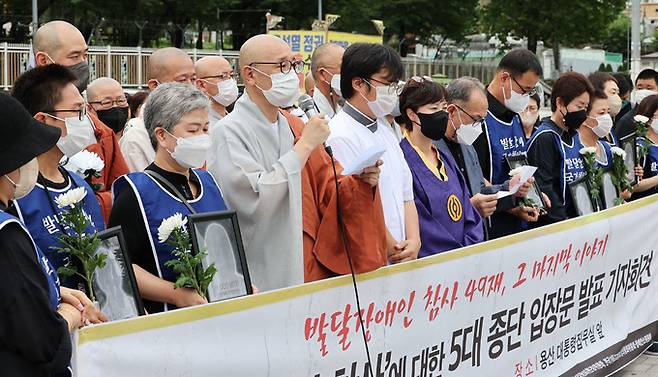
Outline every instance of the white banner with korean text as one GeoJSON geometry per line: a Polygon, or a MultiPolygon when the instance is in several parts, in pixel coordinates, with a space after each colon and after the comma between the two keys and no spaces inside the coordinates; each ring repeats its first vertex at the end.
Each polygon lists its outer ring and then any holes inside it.
{"type": "MultiPolygon", "coordinates": [[[[599,213],[409,263],[389,267],[357,277],[365,330],[368,340],[374,377],[391,376],[427,377],[448,376],[607,376],[636,358],[658,335],[658,292],[654,278],[658,272],[653,257],[658,241],[658,196],[653,196],[599,213]]],[[[117,376],[165,377],[174,376],[223,376],[366,377],[368,365],[350,277],[342,277],[233,300],[86,328],[78,332],[74,361],[75,374],[86,377],[117,376]]]]}

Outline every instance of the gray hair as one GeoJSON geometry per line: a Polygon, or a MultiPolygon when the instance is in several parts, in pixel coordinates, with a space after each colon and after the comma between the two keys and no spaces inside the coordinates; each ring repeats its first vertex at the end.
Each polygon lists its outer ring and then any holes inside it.
{"type": "Polygon", "coordinates": [[[484,86],[477,78],[465,76],[454,80],[446,87],[448,100],[451,103],[455,103],[463,105],[469,101],[474,91],[479,91],[486,95],[484,86]]]}
{"type": "Polygon", "coordinates": [[[149,133],[150,139],[154,149],[157,149],[157,139],[155,133],[155,128],[160,127],[171,133],[174,126],[180,123],[182,117],[187,114],[198,109],[209,109],[209,101],[207,96],[193,85],[182,83],[172,82],[174,83],[164,83],[157,86],[155,90],[150,93],[143,107],[144,111],[143,118],[145,127],[149,133]]]}

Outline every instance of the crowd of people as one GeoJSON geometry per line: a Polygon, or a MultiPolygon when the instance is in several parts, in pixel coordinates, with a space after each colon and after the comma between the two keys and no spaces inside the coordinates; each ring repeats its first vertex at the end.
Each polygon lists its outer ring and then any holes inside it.
{"type": "Polygon", "coordinates": [[[629,200],[658,192],[658,72],[647,68],[632,83],[624,75],[564,73],[554,84],[550,101],[551,116],[540,120],[539,111],[545,99],[536,92],[543,68],[530,50],[514,49],[503,56],[488,86],[471,77],[456,78],[445,87],[424,76],[406,77],[399,54],[383,44],[323,45],[314,50],[306,76],[304,63],[282,39],[268,35],[255,35],[241,46],[237,68],[218,55],[193,61],[186,52],[175,48],[158,49],[148,58],[148,91],[128,96],[118,82],[105,76],[90,82],[86,42],[76,27],[61,20],[41,25],[34,37],[35,66],[15,80],[11,93],[0,95],[0,249],[3,300],[0,357],[10,375],[65,375],[71,356],[70,330],[107,320],[71,277],[60,281],[55,272],[72,257],[55,251],[59,235],[68,231],[60,222],[61,210],[53,198],[82,187],[89,193],[81,202],[93,233],[118,225],[123,229],[138,288],[148,314],[207,303],[194,289],[174,288],[175,274],[166,263],[174,258],[173,246],[158,241],[158,226],[171,215],[231,210],[237,213],[250,277],[257,290],[267,291],[354,272],[361,273],[463,247],[578,216],[568,185],[583,176],[582,147],[596,148],[596,161],[603,169],[611,164],[611,148],[622,138],[634,132],[636,114],[650,118],[648,154],[634,171],[641,179],[621,196],[629,200]],[[104,166],[89,182],[63,166],[83,150],[98,154],[104,166]],[[520,173],[513,173],[508,158],[525,155],[528,164],[538,168],[534,178],[522,181],[520,173]],[[375,149],[379,151],[366,168],[343,176],[343,167],[355,165],[375,149]],[[302,85],[314,102],[315,111],[305,112],[296,107],[302,85]],[[538,187],[543,205],[532,205],[523,198],[538,187]],[[245,89],[239,94],[238,77],[245,89]],[[19,330],[29,323],[31,331],[19,330]]]}

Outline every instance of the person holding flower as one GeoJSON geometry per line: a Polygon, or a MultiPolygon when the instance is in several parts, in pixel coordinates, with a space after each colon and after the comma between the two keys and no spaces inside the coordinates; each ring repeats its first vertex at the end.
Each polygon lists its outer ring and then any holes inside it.
{"type": "Polygon", "coordinates": [[[567,72],[556,81],[552,93],[551,102],[552,116],[544,120],[529,142],[527,154],[529,164],[538,167],[535,176],[541,191],[547,195],[551,203],[546,215],[539,218],[538,225],[544,225],[561,221],[577,215],[569,189],[568,184],[586,175],[584,163],[580,155],[581,144],[578,139],[578,129],[588,117],[588,107],[594,91],[590,83],[584,75],[574,72],[567,72]]]}
{"type": "Polygon", "coordinates": [[[29,193],[34,186],[38,175],[38,164],[37,157],[54,147],[61,135],[60,129],[48,126],[32,118],[19,102],[5,94],[0,94],[0,113],[5,114],[0,120],[0,251],[0,294],[2,298],[0,305],[0,359],[2,363],[2,374],[8,376],[34,376],[69,375],[68,368],[72,350],[69,333],[84,323],[85,304],[92,304],[82,292],[59,287],[56,273],[21,221],[9,211],[13,199],[20,199],[29,193]]]}
{"type": "MultiPolygon", "coordinates": [[[[152,313],[206,303],[206,299],[192,288],[173,288],[178,278],[170,266],[175,257],[176,246],[166,241],[174,228],[171,220],[163,221],[170,218],[177,219],[176,213],[186,216],[190,214],[223,210],[227,209],[221,192],[213,176],[205,170],[196,170],[204,165],[210,142],[208,134],[209,120],[209,107],[207,96],[193,86],[180,83],[162,83],[150,94],[144,107],[144,122],[155,151],[155,161],[142,172],[131,173],[120,178],[113,184],[114,202],[108,226],[120,226],[131,231],[125,233],[127,246],[134,269],[140,293],[147,311],[152,313]]],[[[177,227],[184,227],[182,215],[177,227]]]]}
{"type": "Polygon", "coordinates": [[[644,132],[636,132],[636,144],[638,149],[645,156],[638,156],[638,162],[643,168],[644,174],[639,182],[634,186],[631,200],[639,199],[653,194],[658,193],[658,96],[649,96],[638,105],[634,119],[636,124],[640,123],[644,127],[637,127],[637,129],[644,128],[644,132]],[[646,133],[646,136],[638,135],[646,133]]]}
{"type": "MultiPolygon", "coordinates": [[[[70,255],[55,250],[62,245],[57,238],[70,231],[68,225],[62,223],[61,216],[63,209],[55,202],[55,198],[82,187],[87,194],[81,201],[90,224],[84,233],[91,234],[103,230],[105,225],[99,204],[93,194],[93,190],[84,179],[59,165],[63,157],[71,158],[86,147],[96,142],[92,123],[86,114],[86,104],[75,85],[76,77],[65,67],[55,64],[31,69],[20,76],[14,84],[12,94],[37,120],[61,131],[61,136],[54,146],[38,156],[39,172],[37,182],[33,190],[24,197],[16,201],[16,211],[27,227],[36,244],[43,252],[56,270],[68,264],[71,259],[70,255]]],[[[62,285],[72,288],[77,288],[80,281],[74,278],[69,278],[62,281],[62,285]]]]}

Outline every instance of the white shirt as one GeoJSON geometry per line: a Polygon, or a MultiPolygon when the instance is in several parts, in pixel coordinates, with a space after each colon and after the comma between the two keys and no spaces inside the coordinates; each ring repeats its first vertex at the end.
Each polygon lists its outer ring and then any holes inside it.
{"type": "Polygon", "coordinates": [[[347,165],[367,150],[374,145],[382,145],[387,149],[381,159],[385,162],[381,167],[381,171],[379,179],[379,189],[383,206],[383,210],[387,227],[392,236],[398,241],[406,239],[404,221],[404,203],[414,199],[412,176],[396,137],[391,126],[384,120],[378,119],[376,122],[359,112],[347,102],[342,110],[335,115],[329,123],[331,133],[326,143],[332,148],[334,156],[343,166],[347,165]],[[372,131],[365,125],[370,122],[376,123],[376,131],[372,131]],[[351,116],[355,111],[361,115],[358,120],[351,116]]]}
{"type": "Polygon", "coordinates": [[[141,172],[155,160],[155,151],[153,147],[149,136],[141,117],[130,119],[119,142],[119,146],[130,171],[133,172],[141,172]]]}
{"type": "Polygon", "coordinates": [[[316,86],[314,89],[313,100],[319,111],[323,113],[330,119],[334,117],[337,112],[341,108],[337,105],[336,109],[333,108],[330,102],[316,86]]]}

